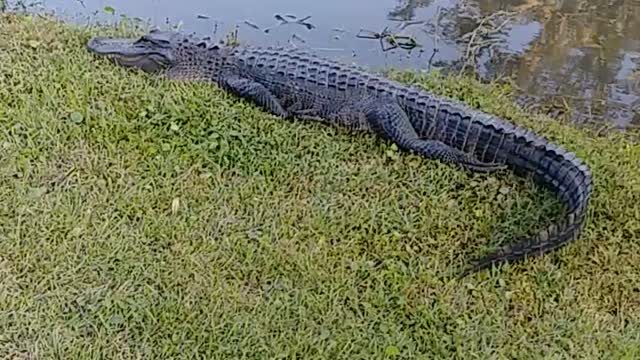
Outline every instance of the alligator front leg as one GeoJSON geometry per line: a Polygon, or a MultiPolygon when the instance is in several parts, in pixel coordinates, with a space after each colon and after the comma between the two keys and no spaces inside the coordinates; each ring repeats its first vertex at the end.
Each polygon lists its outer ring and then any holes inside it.
{"type": "Polygon", "coordinates": [[[413,151],[427,158],[440,160],[446,163],[455,164],[476,172],[490,172],[507,168],[502,164],[481,162],[473,156],[437,140],[429,140],[421,139],[411,124],[407,115],[401,107],[395,102],[390,100],[381,102],[369,102],[360,108],[369,123],[372,130],[384,137],[393,141],[402,149],[413,151]]]}
{"type": "Polygon", "coordinates": [[[275,115],[283,117],[288,117],[288,112],[283,107],[275,96],[265,87],[261,84],[252,80],[235,76],[225,78],[223,82],[226,88],[234,92],[241,97],[243,97],[251,100],[268,111],[275,115]]]}

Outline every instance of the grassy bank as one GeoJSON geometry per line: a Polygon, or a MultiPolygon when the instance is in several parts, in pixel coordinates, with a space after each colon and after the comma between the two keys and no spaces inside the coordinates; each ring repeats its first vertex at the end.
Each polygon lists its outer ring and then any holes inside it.
{"type": "Polygon", "coordinates": [[[0,15],[0,357],[85,359],[92,358],[239,358],[440,358],[454,356],[462,358],[638,358],[640,354],[640,209],[640,147],[618,133],[599,136],[521,112],[509,102],[507,87],[492,87],[465,80],[393,74],[404,81],[421,83],[436,93],[451,96],[534,129],[579,154],[593,169],[596,187],[586,230],[580,241],[547,256],[455,281],[445,275],[471,256],[520,234],[533,232],[558,211],[556,201],[532,185],[507,174],[478,176],[401,152],[373,136],[354,134],[317,124],[279,120],[211,86],[168,82],[115,67],[91,57],[83,46],[95,30],[78,30],[49,20],[0,15]]]}

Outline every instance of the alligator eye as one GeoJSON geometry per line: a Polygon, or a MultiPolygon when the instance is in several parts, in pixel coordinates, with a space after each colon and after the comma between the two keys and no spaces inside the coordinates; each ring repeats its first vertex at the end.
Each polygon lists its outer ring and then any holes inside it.
{"type": "Polygon", "coordinates": [[[136,41],[134,42],[137,44],[149,42],[149,40],[145,34],[144,36],[142,36],[136,41]]]}
{"type": "Polygon", "coordinates": [[[145,35],[144,35],[135,43],[149,43],[155,45],[161,46],[165,46],[170,45],[170,41],[164,38],[160,37],[157,36],[159,35],[152,36],[149,34],[145,35]]]}

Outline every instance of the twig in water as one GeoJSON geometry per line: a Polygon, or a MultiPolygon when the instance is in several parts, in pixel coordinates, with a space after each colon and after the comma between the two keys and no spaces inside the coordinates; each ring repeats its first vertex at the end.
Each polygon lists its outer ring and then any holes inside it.
{"type": "Polygon", "coordinates": [[[435,17],[435,31],[433,37],[434,44],[433,47],[433,51],[429,59],[427,69],[428,73],[431,70],[432,62],[435,57],[436,53],[440,52],[439,51],[438,42],[439,37],[438,34],[439,29],[440,11],[441,9],[438,5],[435,17]]]}
{"type": "Polygon", "coordinates": [[[494,49],[499,43],[504,42],[503,38],[496,36],[502,32],[502,29],[508,24],[517,13],[512,12],[499,11],[488,16],[481,18],[474,30],[460,37],[459,42],[467,43],[466,49],[463,57],[464,61],[459,73],[461,74],[466,70],[467,66],[476,62],[478,54],[483,50],[487,49],[492,56],[494,49]],[[496,26],[495,19],[506,18],[502,23],[496,26]]]}

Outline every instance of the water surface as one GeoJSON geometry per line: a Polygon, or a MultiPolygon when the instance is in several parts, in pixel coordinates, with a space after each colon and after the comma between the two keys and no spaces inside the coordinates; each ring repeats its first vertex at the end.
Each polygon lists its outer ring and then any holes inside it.
{"type": "Polygon", "coordinates": [[[120,14],[145,19],[156,25],[177,24],[184,30],[221,37],[237,27],[240,38],[255,44],[292,46],[311,49],[323,55],[376,68],[390,66],[428,70],[439,65],[450,71],[457,71],[469,50],[468,44],[458,42],[462,36],[477,27],[481,19],[504,12],[509,13],[493,22],[504,26],[502,33],[495,34],[491,41],[495,46],[492,52],[482,52],[474,67],[483,78],[511,77],[519,87],[523,104],[561,117],[571,113],[570,119],[577,122],[625,128],[640,125],[640,0],[549,0],[542,2],[530,0],[456,0],[326,0],[322,1],[300,0],[135,0],[43,0],[41,7],[65,19],[77,22],[118,20],[120,14]],[[363,29],[381,33],[385,27],[392,33],[413,37],[420,46],[411,50],[395,49],[383,51],[379,40],[358,38],[357,34],[363,29]],[[276,14],[291,21],[309,16],[310,29],[299,23],[280,24],[276,14]],[[115,8],[115,15],[104,11],[105,7],[115,8]],[[409,26],[407,21],[423,21],[409,26]]]}

